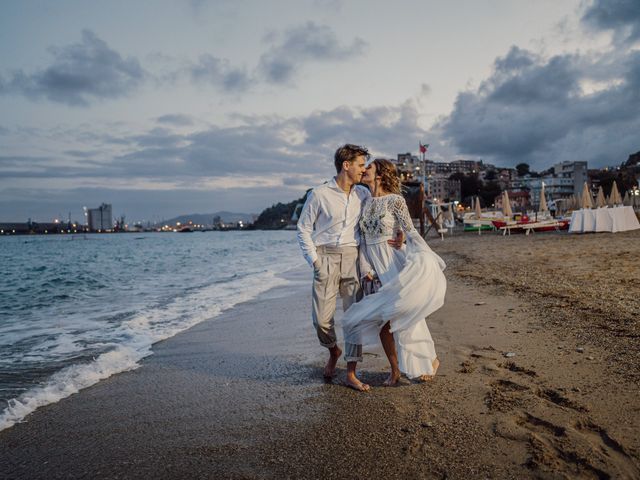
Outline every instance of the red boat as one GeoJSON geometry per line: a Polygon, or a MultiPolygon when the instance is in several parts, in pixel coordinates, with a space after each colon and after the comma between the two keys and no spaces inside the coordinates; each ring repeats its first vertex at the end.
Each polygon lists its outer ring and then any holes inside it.
{"type": "Polygon", "coordinates": [[[569,219],[548,219],[536,221],[529,219],[527,216],[523,216],[520,220],[509,222],[502,220],[497,220],[491,221],[497,230],[502,230],[503,234],[509,233],[513,230],[524,232],[528,235],[531,231],[538,232],[553,231],[568,230],[570,221],[569,219]]]}

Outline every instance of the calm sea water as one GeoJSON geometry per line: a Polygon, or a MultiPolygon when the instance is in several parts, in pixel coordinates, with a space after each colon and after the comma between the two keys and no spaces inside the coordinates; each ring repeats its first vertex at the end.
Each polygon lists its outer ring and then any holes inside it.
{"type": "Polygon", "coordinates": [[[151,354],[153,343],[171,336],[197,323],[214,317],[224,310],[286,281],[277,274],[304,263],[292,231],[260,232],[157,233],[72,236],[0,237],[0,430],[12,425],[40,406],[55,402],[116,373],[136,368],[140,359],[151,354]]]}

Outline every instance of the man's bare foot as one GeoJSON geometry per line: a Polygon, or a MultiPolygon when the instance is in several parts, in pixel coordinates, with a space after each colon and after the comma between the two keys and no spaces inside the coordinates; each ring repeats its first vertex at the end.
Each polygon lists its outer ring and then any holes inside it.
{"type": "Polygon", "coordinates": [[[342,354],[342,351],[337,345],[329,349],[330,355],[329,359],[326,364],[324,370],[323,374],[325,378],[333,378],[336,374],[336,366],[339,359],[342,354]]]}
{"type": "Polygon", "coordinates": [[[424,382],[433,380],[436,374],[440,364],[439,360],[437,358],[432,362],[433,372],[431,375],[423,375],[419,377],[420,381],[424,382]]]}
{"type": "Polygon", "coordinates": [[[386,380],[383,382],[383,386],[388,386],[386,387],[392,386],[396,386],[398,383],[401,376],[399,372],[391,372],[386,380]]]}
{"type": "Polygon", "coordinates": [[[365,392],[370,390],[370,386],[362,382],[354,375],[347,374],[345,382],[346,386],[355,389],[355,390],[365,392]]]}

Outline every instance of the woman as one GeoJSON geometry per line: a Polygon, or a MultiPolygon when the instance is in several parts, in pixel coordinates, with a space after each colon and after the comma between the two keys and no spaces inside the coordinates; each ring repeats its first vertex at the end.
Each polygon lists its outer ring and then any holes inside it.
{"type": "MultiPolygon", "coordinates": [[[[360,266],[363,277],[379,285],[376,291],[350,307],[343,318],[343,326],[345,343],[355,345],[373,345],[380,339],[391,366],[391,372],[384,384],[391,386],[397,383],[402,372],[410,378],[426,380],[434,376],[439,365],[434,346],[425,318],[443,305],[446,291],[446,280],[442,271],[445,267],[444,261],[432,251],[414,227],[405,200],[400,194],[400,184],[395,167],[389,160],[378,159],[368,162],[362,182],[368,185],[372,195],[364,204],[360,222],[361,239],[360,256],[360,266]],[[407,247],[400,250],[393,249],[387,242],[398,229],[402,229],[407,239],[407,247]]],[[[353,377],[347,379],[348,385],[358,390],[366,391],[370,387],[353,377]]]]}

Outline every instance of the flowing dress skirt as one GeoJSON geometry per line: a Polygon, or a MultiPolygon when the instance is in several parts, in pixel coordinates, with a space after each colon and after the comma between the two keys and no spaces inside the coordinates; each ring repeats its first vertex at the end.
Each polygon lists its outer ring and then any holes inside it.
{"type": "Polygon", "coordinates": [[[400,370],[410,378],[433,374],[432,364],[436,357],[435,347],[426,323],[425,318],[443,305],[446,291],[446,280],[442,271],[445,265],[441,258],[431,251],[429,247],[397,250],[388,245],[387,240],[391,237],[385,237],[374,243],[366,243],[366,256],[378,275],[382,286],[377,292],[367,296],[349,308],[343,318],[343,329],[346,342],[369,346],[379,344],[379,332],[388,321],[395,340],[400,370]]]}

